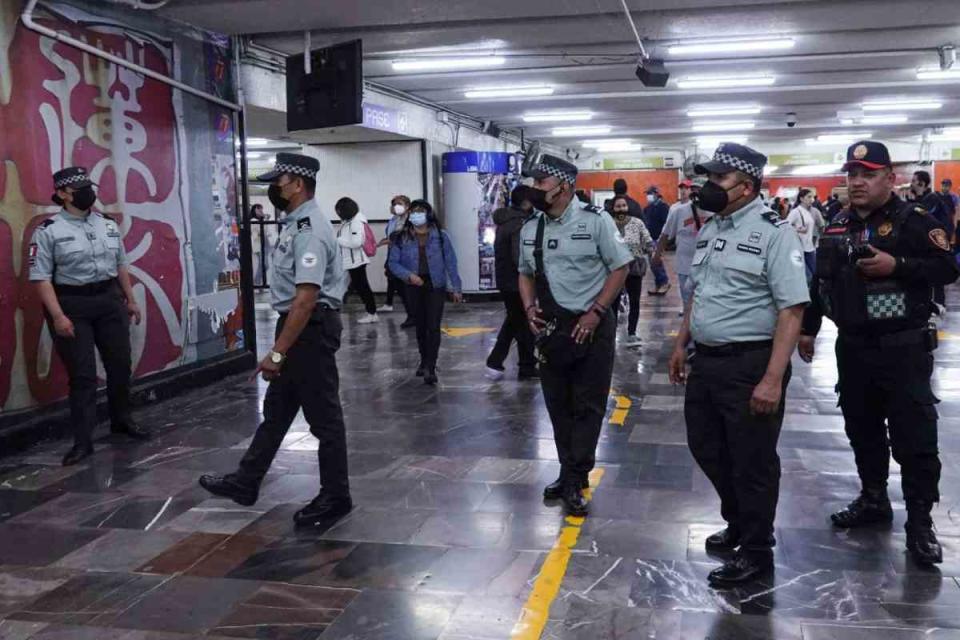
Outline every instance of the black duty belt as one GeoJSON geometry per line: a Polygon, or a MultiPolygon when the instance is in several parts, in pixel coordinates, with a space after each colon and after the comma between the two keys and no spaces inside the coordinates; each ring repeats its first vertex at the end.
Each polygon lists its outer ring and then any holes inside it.
{"type": "Polygon", "coordinates": [[[772,347],[773,340],[764,340],[762,341],[750,341],[724,344],[712,346],[699,343],[695,343],[696,352],[705,356],[722,357],[738,355],[744,353],[768,348],[772,347]]]}
{"type": "Polygon", "coordinates": [[[73,296],[95,296],[114,289],[116,281],[115,278],[98,282],[82,285],[54,284],[54,290],[58,295],[73,296]]]}
{"type": "Polygon", "coordinates": [[[862,347],[876,347],[883,348],[903,346],[911,346],[925,344],[925,331],[922,329],[912,329],[887,334],[871,335],[841,334],[840,339],[843,343],[851,346],[862,347]]]}

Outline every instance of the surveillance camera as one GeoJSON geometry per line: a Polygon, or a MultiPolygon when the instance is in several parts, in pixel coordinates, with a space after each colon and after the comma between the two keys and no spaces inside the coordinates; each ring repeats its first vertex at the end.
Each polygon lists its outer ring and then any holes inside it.
{"type": "Polygon", "coordinates": [[[786,114],[786,123],[787,127],[792,128],[796,126],[798,122],[798,118],[796,112],[790,112],[786,114]]]}

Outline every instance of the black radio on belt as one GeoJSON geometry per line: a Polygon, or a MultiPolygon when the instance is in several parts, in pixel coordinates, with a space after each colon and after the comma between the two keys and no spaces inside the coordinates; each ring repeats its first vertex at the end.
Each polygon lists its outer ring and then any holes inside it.
{"type": "Polygon", "coordinates": [[[938,348],[938,330],[935,324],[929,323],[924,332],[924,346],[928,352],[932,352],[938,348]]]}

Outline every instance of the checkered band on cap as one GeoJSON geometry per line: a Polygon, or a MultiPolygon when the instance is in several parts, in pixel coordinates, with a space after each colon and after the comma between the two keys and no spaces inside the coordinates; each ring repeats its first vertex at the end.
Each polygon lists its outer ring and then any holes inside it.
{"type": "Polygon", "coordinates": [[[273,170],[277,173],[288,173],[305,177],[316,178],[317,171],[302,166],[283,163],[278,163],[273,170]]]}
{"type": "Polygon", "coordinates": [[[55,182],[55,188],[60,189],[67,187],[79,182],[90,182],[90,177],[84,173],[82,174],[77,174],[62,178],[56,181],[55,182]]]}
{"type": "Polygon", "coordinates": [[[576,175],[565,171],[552,165],[544,163],[541,163],[535,167],[535,171],[542,172],[554,177],[558,177],[563,181],[570,183],[575,183],[576,179],[576,175]]]}
{"type": "Polygon", "coordinates": [[[721,146],[716,151],[714,155],[713,160],[734,168],[758,179],[763,179],[763,167],[755,165],[737,156],[725,152],[725,147],[721,146]]]}

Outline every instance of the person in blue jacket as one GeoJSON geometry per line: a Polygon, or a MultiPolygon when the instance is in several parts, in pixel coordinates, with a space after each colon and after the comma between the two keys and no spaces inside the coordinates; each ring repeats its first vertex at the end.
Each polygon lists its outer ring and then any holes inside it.
{"type": "Polygon", "coordinates": [[[408,221],[391,238],[388,260],[389,271],[406,283],[407,301],[411,317],[415,320],[420,359],[416,374],[423,377],[426,384],[433,385],[437,383],[436,367],[441,339],[441,321],[446,298],[449,294],[454,302],[462,302],[462,286],[458,271],[456,254],[450,238],[444,230],[431,205],[426,200],[416,200],[410,203],[408,221]]]}

